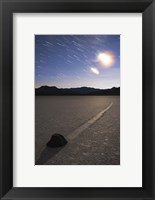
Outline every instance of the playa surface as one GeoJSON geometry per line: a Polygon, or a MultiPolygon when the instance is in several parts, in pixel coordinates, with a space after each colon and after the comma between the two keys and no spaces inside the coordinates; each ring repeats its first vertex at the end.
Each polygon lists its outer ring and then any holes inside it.
{"type": "Polygon", "coordinates": [[[35,99],[35,163],[39,165],[120,165],[120,96],[36,96],[35,99]],[[46,147],[46,144],[54,133],[59,133],[66,137],[68,141],[67,145],[63,147],[52,148],[46,147]],[[108,106],[110,108],[104,113],[102,113],[108,106]],[[75,134],[75,137],[72,136],[75,134]]]}

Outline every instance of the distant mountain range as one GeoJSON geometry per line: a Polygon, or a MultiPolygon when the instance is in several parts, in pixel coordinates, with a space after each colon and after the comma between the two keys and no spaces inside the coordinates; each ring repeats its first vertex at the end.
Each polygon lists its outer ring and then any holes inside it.
{"type": "Polygon", "coordinates": [[[120,95],[120,87],[117,87],[119,88],[114,87],[110,89],[99,89],[88,87],[71,88],[58,88],[54,86],[42,86],[40,87],[35,89],[35,95],[39,96],[44,95],[120,95]]]}

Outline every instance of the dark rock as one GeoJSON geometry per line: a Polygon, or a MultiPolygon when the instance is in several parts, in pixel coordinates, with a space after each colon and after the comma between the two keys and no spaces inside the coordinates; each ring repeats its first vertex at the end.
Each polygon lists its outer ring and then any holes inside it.
{"type": "Polygon", "coordinates": [[[57,134],[53,134],[51,138],[47,144],[47,147],[59,147],[63,146],[67,144],[67,141],[63,135],[56,133],[57,134]]]}

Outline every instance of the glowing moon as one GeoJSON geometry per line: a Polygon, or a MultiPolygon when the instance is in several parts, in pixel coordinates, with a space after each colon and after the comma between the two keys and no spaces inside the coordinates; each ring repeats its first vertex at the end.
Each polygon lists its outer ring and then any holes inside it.
{"type": "Polygon", "coordinates": [[[91,70],[93,73],[98,75],[99,73],[98,69],[96,68],[91,67],[91,70]]]}
{"type": "Polygon", "coordinates": [[[104,53],[100,53],[97,57],[98,59],[105,68],[108,68],[112,66],[115,62],[115,57],[113,53],[111,52],[102,52],[104,53]]]}

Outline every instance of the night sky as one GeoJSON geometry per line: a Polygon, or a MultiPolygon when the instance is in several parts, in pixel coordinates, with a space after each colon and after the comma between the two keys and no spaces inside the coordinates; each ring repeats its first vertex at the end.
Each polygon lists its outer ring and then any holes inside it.
{"type": "Polygon", "coordinates": [[[60,88],[68,88],[83,87],[83,86],[103,89],[108,88],[116,87],[120,87],[120,35],[36,35],[35,38],[35,87],[37,88],[44,85],[53,86],[60,88]]]}

